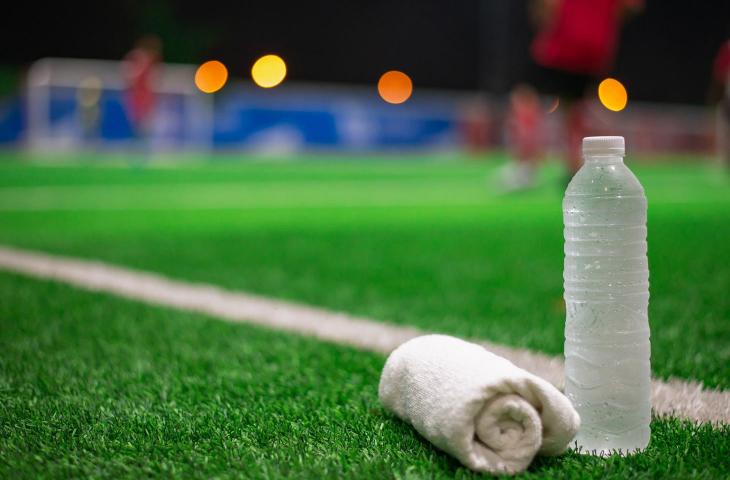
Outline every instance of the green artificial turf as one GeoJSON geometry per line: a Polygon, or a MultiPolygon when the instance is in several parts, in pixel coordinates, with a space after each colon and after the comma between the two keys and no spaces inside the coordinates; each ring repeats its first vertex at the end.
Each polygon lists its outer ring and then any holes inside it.
{"type": "MultiPolygon", "coordinates": [[[[384,357],[247,325],[233,325],[192,314],[160,308],[3,273],[0,277],[0,478],[139,477],[359,478],[477,478],[419,437],[410,427],[382,410],[377,401],[377,384],[384,357]]],[[[647,452],[626,458],[599,459],[570,453],[560,457],[537,459],[523,478],[722,478],[730,471],[730,427],[697,426],[671,419],[653,420],[653,436],[647,452]]]]}
{"type": "MultiPolygon", "coordinates": [[[[542,169],[540,187],[527,193],[499,194],[496,182],[500,158],[488,162],[436,157],[427,161],[380,159],[280,162],[230,162],[129,166],[125,164],[41,165],[21,163],[11,158],[0,164],[0,242],[108,261],[167,274],[177,278],[207,282],[365,315],[378,319],[560,354],[563,346],[561,175],[555,164],[542,169]]],[[[649,249],[651,276],[652,367],[656,375],[700,380],[710,386],[730,388],[730,247],[730,182],[710,167],[687,162],[681,163],[630,164],[644,185],[649,199],[649,249]]]]}

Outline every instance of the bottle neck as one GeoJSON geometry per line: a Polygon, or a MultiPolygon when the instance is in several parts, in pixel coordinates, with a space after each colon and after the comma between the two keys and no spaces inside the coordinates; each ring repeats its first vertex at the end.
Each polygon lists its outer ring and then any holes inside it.
{"type": "Polygon", "coordinates": [[[593,165],[598,164],[619,164],[623,163],[623,155],[584,155],[584,163],[593,165]]]}

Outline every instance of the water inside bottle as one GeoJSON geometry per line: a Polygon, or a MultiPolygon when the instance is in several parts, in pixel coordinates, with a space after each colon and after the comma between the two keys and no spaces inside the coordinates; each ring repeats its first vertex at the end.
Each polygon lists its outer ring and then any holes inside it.
{"type": "Polygon", "coordinates": [[[566,393],[580,415],[582,424],[575,440],[582,451],[603,454],[641,450],[647,446],[650,434],[650,350],[648,312],[649,291],[646,234],[646,200],[640,183],[624,164],[621,155],[587,158],[584,165],[570,183],[563,202],[565,246],[564,278],[566,309],[565,341],[566,393]]]}

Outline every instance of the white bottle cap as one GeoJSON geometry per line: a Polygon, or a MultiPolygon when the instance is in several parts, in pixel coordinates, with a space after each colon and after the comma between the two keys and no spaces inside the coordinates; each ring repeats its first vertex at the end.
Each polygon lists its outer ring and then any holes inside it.
{"type": "Polygon", "coordinates": [[[620,136],[596,136],[594,137],[584,137],[582,143],[582,149],[583,155],[625,155],[625,144],[624,137],[620,136]]]}

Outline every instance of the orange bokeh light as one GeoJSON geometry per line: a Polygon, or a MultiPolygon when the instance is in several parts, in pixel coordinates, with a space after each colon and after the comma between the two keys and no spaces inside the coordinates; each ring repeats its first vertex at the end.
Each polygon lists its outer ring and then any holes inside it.
{"type": "Polygon", "coordinates": [[[224,64],[215,60],[204,62],[197,70],[195,76],[195,84],[203,93],[213,93],[223,88],[228,78],[228,71],[224,64]]]}
{"type": "Polygon", "coordinates": [[[627,104],[628,98],[626,89],[622,83],[615,79],[611,78],[606,78],[599,84],[598,91],[598,95],[599,99],[606,109],[617,112],[623,110],[627,104]]]}
{"type": "Polygon", "coordinates": [[[412,82],[409,76],[402,72],[398,71],[388,71],[381,76],[378,83],[378,91],[382,99],[387,102],[393,104],[399,104],[404,102],[410,98],[413,88],[412,82]]]}

